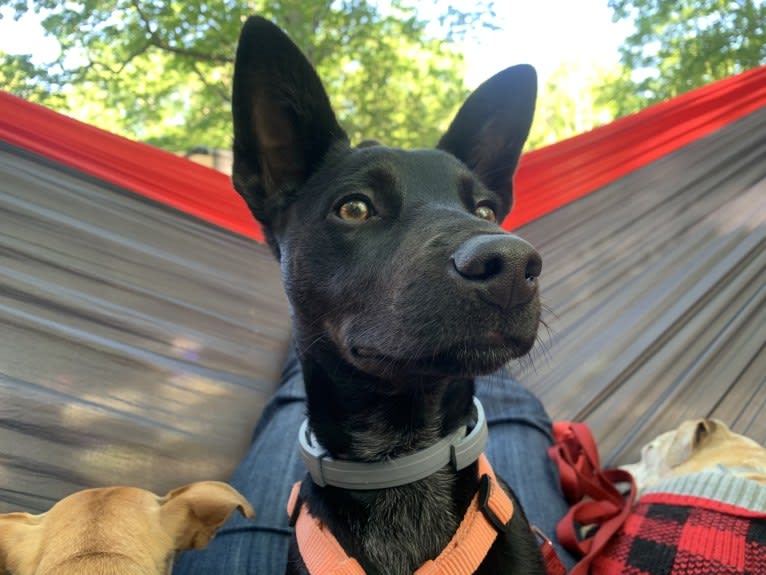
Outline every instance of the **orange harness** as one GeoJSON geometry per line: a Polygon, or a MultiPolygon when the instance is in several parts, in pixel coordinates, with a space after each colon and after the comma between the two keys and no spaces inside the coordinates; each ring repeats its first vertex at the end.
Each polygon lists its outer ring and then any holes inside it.
{"type": "MultiPolygon", "coordinates": [[[[415,571],[415,575],[469,575],[476,572],[500,532],[505,530],[513,515],[514,509],[512,501],[499,484],[493,470],[483,453],[478,460],[478,472],[480,479],[480,486],[454,536],[437,558],[427,561],[415,571]]],[[[295,520],[295,530],[299,551],[308,570],[311,575],[365,575],[364,571],[356,559],[348,556],[332,533],[316,518],[312,516],[299,499],[300,481],[293,486],[287,507],[288,515],[295,520]]],[[[550,542],[544,539],[543,552],[547,565],[551,551],[558,562],[550,542]]],[[[549,567],[548,572],[552,575],[564,572],[563,567],[559,570],[549,567]]]]}

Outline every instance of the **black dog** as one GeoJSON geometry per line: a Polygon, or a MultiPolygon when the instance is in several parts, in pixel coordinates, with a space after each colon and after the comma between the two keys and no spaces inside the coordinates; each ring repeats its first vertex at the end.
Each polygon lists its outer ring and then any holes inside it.
{"type": "MultiPolygon", "coordinates": [[[[421,450],[470,423],[473,413],[474,376],[491,372],[529,351],[536,339],[540,310],[537,283],[542,261],[530,245],[498,227],[512,205],[512,177],[533,117],[537,76],[529,65],[509,68],[486,82],[467,100],[435,150],[405,151],[372,144],[353,149],[338,123],[315,70],[288,37],[270,22],[253,16],[243,27],[237,54],[233,91],[234,141],[234,185],[262,226],[269,244],[280,263],[292,315],[295,342],[302,365],[308,397],[308,420],[315,437],[333,459],[360,462],[388,461],[421,450]]],[[[408,575],[447,546],[479,485],[476,463],[458,471],[449,465],[420,480],[394,488],[351,490],[303,481],[302,504],[332,532],[345,550],[370,574],[408,575]]],[[[533,535],[517,501],[515,513],[490,550],[476,573],[546,573],[533,535]]],[[[307,573],[300,556],[292,551],[288,572],[307,573]]]]}

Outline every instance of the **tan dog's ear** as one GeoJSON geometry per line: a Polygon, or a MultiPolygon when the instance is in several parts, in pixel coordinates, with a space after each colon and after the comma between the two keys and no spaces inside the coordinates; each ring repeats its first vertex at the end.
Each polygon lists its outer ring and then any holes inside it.
{"type": "Polygon", "coordinates": [[[32,555],[37,552],[36,546],[40,543],[33,535],[37,526],[44,515],[33,515],[21,512],[0,515],[0,574],[10,573],[11,563],[14,557],[19,557],[19,553],[32,555]]]}
{"type": "Polygon", "coordinates": [[[697,424],[694,435],[693,451],[702,445],[709,437],[713,435],[716,430],[717,424],[715,420],[709,419],[702,419],[697,424]]]}
{"type": "Polygon", "coordinates": [[[712,435],[716,428],[716,421],[707,419],[700,419],[685,422],[679,427],[668,450],[667,461],[670,467],[675,467],[689,460],[697,449],[712,435]]]}
{"type": "Polygon", "coordinates": [[[217,529],[225,523],[233,512],[237,509],[247,518],[253,518],[255,514],[251,505],[239,492],[226,483],[213,481],[205,481],[187,485],[173,490],[161,499],[160,517],[163,528],[173,539],[177,550],[198,549],[205,547],[213,537],[217,529]]]}

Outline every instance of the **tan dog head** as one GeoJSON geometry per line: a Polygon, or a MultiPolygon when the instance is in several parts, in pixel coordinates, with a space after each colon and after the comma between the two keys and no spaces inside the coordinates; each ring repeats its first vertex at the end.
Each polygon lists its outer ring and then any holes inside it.
{"type": "Polygon", "coordinates": [[[170,571],[175,551],[205,547],[219,527],[224,524],[236,509],[249,518],[255,516],[252,507],[242,495],[225,483],[209,481],[190,484],[176,489],[161,497],[145,490],[131,487],[113,487],[84,490],[64,498],[43,514],[12,513],[0,516],[0,574],[19,575],[167,575],[170,571]]]}
{"type": "Polygon", "coordinates": [[[746,437],[731,431],[723,422],[713,419],[697,419],[684,422],[677,429],[664,433],[642,448],[640,462],[621,467],[634,475],[639,491],[656,484],[663,480],[705,470],[724,469],[739,476],[766,483],[766,448],[746,437]]]}

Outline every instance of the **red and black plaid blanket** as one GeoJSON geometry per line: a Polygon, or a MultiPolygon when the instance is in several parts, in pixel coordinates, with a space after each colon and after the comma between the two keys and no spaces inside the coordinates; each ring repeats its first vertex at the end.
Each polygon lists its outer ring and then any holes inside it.
{"type": "Polygon", "coordinates": [[[667,493],[646,494],[633,509],[617,535],[591,565],[591,572],[595,575],[766,575],[766,511],[759,513],[707,499],[667,493]]]}
{"type": "Polygon", "coordinates": [[[740,477],[725,467],[669,479],[647,489],[636,504],[637,490],[633,479],[625,470],[601,468],[596,444],[586,423],[558,422],[553,427],[555,444],[548,452],[559,468],[562,489],[572,506],[566,516],[559,522],[556,533],[562,545],[581,558],[570,575],[766,575],[766,484],[740,477]],[[627,490],[616,488],[620,484],[627,485],[627,490]]]}

